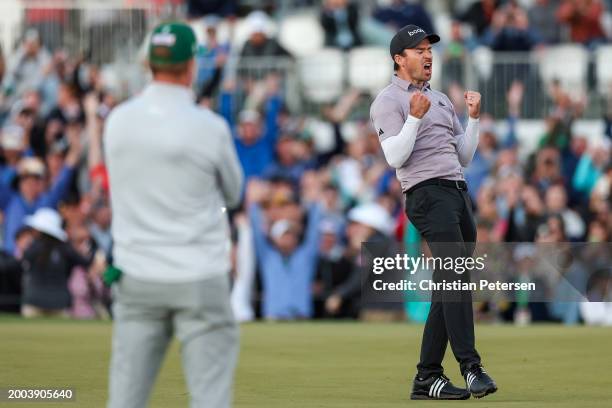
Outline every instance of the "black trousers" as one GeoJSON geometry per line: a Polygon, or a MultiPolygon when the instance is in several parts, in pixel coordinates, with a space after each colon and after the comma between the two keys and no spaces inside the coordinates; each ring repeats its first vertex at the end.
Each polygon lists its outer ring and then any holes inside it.
{"type": "MultiPolygon", "coordinates": [[[[469,196],[466,190],[461,190],[456,187],[437,185],[425,185],[406,192],[406,215],[427,242],[433,256],[442,258],[473,255],[476,239],[476,230],[469,196]]],[[[443,372],[442,363],[448,341],[463,374],[473,363],[480,363],[480,357],[475,348],[473,312],[471,291],[432,291],[431,307],[424,329],[419,363],[417,367],[419,377],[426,378],[443,372]]],[[[433,281],[452,280],[469,281],[469,271],[459,275],[452,271],[434,270],[433,281]]]]}

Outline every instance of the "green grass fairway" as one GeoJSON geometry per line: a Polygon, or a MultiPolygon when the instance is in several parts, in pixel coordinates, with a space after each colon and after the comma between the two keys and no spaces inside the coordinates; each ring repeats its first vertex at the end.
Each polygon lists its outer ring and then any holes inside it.
{"type": "MultiPolygon", "coordinates": [[[[612,396],[610,380],[612,329],[552,326],[536,326],[521,328],[510,326],[477,326],[477,345],[488,371],[497,381],[500,391],[483,399],[453,402],[409,401],[409,391],[417,360],[422,326],[403,324],[325,323],[260,323],[244,325],[241,330],[241,353],[235,388],[235,407],[251,408],[327,407],[334,408],[430,406],[435,405],[478,405],[482,407],[609,407],[612,396]]],[[[93,322],[29,321],[4,318],[0,322],[0,389],[11,386],[32,387],[72,387],[76,389],[77,402],[47,404],[35,403],[3,404],[18,407],[102,407],[105,401],[111,330],[111,323],[93,322]]],[[[187,407],[187,396],[178,356],[179,348],[175,342],[170,350],[155,388],[151,406],[168,408],[187,407]]],[[[445,365],[447,375],[458,384],[463,384],[449,346],[445,365]]]]}

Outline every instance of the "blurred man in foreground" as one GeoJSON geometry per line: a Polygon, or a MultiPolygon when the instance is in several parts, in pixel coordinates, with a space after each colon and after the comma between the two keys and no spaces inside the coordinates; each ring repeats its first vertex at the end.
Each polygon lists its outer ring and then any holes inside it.
{"type": "Polygon", "coordinates": [[[146,406],[156,376],[173,333],[180,340],[183,364],[192,407],[230,407],[231,390],[238,349],[238,332],[229,301],[230,237],[225,208],[238,205],[242,184],[242,174],[227,123],[211,111],[196,106],[190,89],[196,70],[194,58],[196,39],[192,29],[183,23],[164,23],[154,29],[148,56],[154,80],[141,94],[118,107],[110,114],[105,130],[105,151],[110,183],[114,266],[123,273],[114,286],[114,325],[108,408],[146,406]]]}

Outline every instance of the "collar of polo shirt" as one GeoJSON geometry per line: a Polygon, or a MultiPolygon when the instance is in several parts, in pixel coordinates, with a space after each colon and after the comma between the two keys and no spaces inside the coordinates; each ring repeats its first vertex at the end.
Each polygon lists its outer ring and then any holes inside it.
{"type": "MultiPolygon", "coordinates": [[[[419,90],[419,87],[418,87],[412,83],[401,78],[394,74],[392,77],[392,83],[398,86],[404,90],[409,91],[419,90]]],[[[429,82],[425,82],[422,89],[431,89],[430,83],[429,82]]]]}

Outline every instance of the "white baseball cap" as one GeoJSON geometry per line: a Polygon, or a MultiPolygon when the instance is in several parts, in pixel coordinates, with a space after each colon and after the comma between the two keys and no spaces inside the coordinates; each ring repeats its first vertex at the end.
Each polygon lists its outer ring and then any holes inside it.
{"type": "Polygon", "coordinates": [[[17,125],[7,125],[2,129],[1,144],[2,148],[6,150],[12,150],[19,151],[23,150],[24,146],[24,132],[22,127],[17,125]]]}
{"type": "Polygon", "coordinates": [[[50,208],[40,208],[32,215],[25,217],[24,224],[36,230],[49,235],[61,241],[66,241],[67,236],[61,225],[62,221],[58,212],[50,208]]]}
{"type": "Polygon", "coordinates": [[[286,219],[282,219],[275,222],[272,226],[270,230],[270,236],[274,239],[279,239],[283,235],[293,229],[294,225],[292,222],[286,219]]]}
{"type": "Polygon", "coordinates": [[[269,34],[270,19],[266,13],[262,11],[257,10],[250,13],[245,20],[247,25],[249,34],[260,33],[269,34]]]}
{"type": "Polygon", "coordinates": [[[394,220],[385,208],[376,203],[369,203],[360,205],[350,210],[348,214],[348,218],[350,221],[360,223],[375,229],[380,232],[386,235],[391,235],[394,228],[394,220]]]}
{"type": "Polygon", "coordinates": [[[260,115],[256,110],[250,109],[244,109],[246,110],[242,110],[239,114],[239,122],[242,123],[246,122],[251,123],[255,123],[259,121],[260,119],[260,115]]]}

